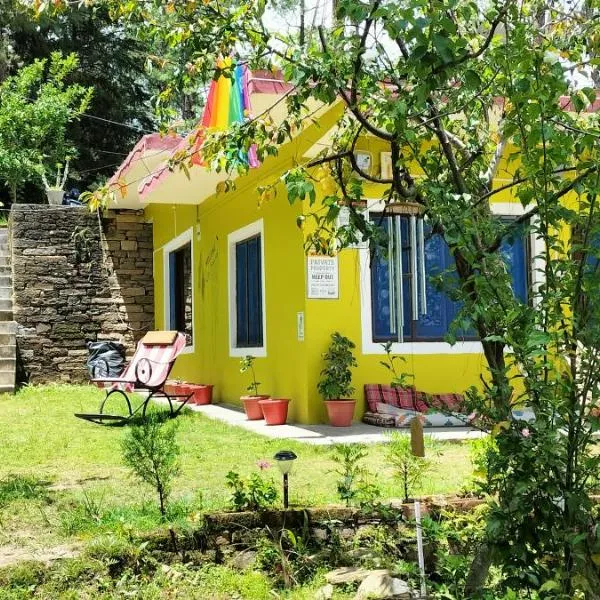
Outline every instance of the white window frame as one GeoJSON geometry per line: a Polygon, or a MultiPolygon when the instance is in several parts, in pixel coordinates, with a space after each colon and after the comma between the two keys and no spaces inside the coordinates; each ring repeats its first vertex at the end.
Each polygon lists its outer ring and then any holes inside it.
{"type": "Polygon", "coordinates": [[[228,274],[229,278],[228,293],[229,321],[229,357],[241,357],[249,355],[257,357],[267,357],[266,294],[264,236],[264,223],[262,218],[228,234],[228,274]],[[263,345],[258,347],[237,347],[237,314],[236,295],[237,291],[236,280],[236,244],[253,237],[260,234],[261,273],[262,317],[262,331],[263,345]]]}
{"type": "MultiPolygon", "coordinates": [[[[370,255],[368,248],[360,248],[358,252],[359,259],[360,279],[362,350],[362,355],[384,355],[385,351],[381,342],[373,342],[371,280],[370,255]]],[[[436,354],[449,355],[472,354],[483,354],[483,349],[480,341],[458,341],[453,345],[443,341],[424,342],[410,341],[406,342],[393,342],[391,349],[392,354],[404,354],[425,355],[436,354]]],[[[493,213],[502,216],[519,216],[528,211],[531,207],[523,207],[519,202],[513,203],[496,203],[490,205],[493,213]]],[[[367,208],[366,215],[372,211],[384,211],[385,203],[380,200],[367,200],[367,208]]],[[[538,280],[532,278],[532,287],[539,286],[539,277],[540,273],[536,271],[540,268],[539,259],[534,259],[531,268],[533,278],[537,275],[538,280]]],[[[540,240],[534,236],[531,236],[532,257],[537,257],[540,252],[540,240]]]]}
{"type": "Polygon", "coordinates": [[[192,344],[185,347],[181,353],[186,354],[193,353],[195,349],[197,334],[197,330],[195,322],[196,307],[195,300],[195,290],[196,286],[195,275],[195,256],[193,238],[193,227],[191,227],[167,243],[162,247],[163,257],[163,321],[165,329],[170,322],[170,276],[169,255],[173,252],[178,250],[189,243],[191,252],[191,273],[192,295],[192,344]]]}

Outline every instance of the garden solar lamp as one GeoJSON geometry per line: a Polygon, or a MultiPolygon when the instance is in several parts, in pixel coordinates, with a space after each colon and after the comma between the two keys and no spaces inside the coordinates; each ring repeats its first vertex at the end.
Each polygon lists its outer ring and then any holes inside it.
{"type": "Polygon", "coordinates": [[[293,462],[297,457],[295,453],[291,451],[283,450],[275,453],[274,459],[277,463],[279,469],[283,476],[283,497],[284,509],[288,509],[288,476],[292,470],[293,462]]]}

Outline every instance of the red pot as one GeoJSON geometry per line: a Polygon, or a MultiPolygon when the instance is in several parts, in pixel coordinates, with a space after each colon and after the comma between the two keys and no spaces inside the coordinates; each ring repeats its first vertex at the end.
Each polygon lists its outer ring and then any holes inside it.
{"type": "Polygon", "coordinates": [[[180,384],[173,382],[167,382],[164,386],[164,392],[168,395],[173,396],[179,394],[178,390],[181,384],[180,384]]]}
{"type": "Polygon", "coordinates": [[[356,401],[352,399],[341,399],[339,400],[330,400],[324,401],[327,409],[330,425],[337,427],[351,427],[356,401]]]}
{"type": "Polygon", "coordinates": [[[270,398],[268,395],[260,395],[256,396],[242,396],[241,400],[244,406],[244,408],[248,420],[258,420],[263,419],[263,412],[261,407],[259,403],[263,400],[270,398]]]}
{"type": "Polygon", "coordinates": [[[208,385],[201,384],[197,385],[190,386],[190,391],[193,391],[193,396],[190,401],[198,405],[204,405],[211,404],[212,402],[213,385],[208,385]]]}
{"type": "Polygon", "coordinates": [[[273,399],[260,400],[259,403],[265,419],[266,425],[282,425],[286,423],[288,410],[288,405],[291,399],[277,398],[271,398],[273,399]]]}

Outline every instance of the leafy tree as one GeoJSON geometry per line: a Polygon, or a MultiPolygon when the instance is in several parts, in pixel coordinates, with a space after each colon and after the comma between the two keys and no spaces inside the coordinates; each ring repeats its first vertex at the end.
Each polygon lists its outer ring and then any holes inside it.
{"type": "Polygon", "coordinates": [[[68,143],[66,133],[67,125],[87,108],[93,91],[77,84],[67,85],[66,78],[77,68],[78,62],[75,53],[64,57],[55,52],[49,60],[38,60],[22,69],[14,76],[8,77],[0,86],[0,180],[9,188],[11,200],[15,201],[18,187],[29,181],[37,181],[47,168],[52,168],[74,154],[75,149],[68,143]]]}
{"type": "MultiPolygon", "coordinates": [[[[59,15],[50,17],[44,13],[34,20],[20,0],[0,0],[0,81],[17,70],[19,66],[28,65],[38,59],[47,59],[55,50],[67,54],[74,52],[79,56],[79,68],[69,75],[69,82],[94,88],[94,94],[84,116],[80,119],[70,122],[67,128],[68,136],[77,151],[77,158],[71,163],[70,176],[71,185],[83,189],[112,174],[143,133],[153,131],[156,125],[152,113],[152,97],[159,93],[159,87],[153,75],[147,73],[145,67],[151,53],[142,41],[127,34],[124,27],[113,22],[106,8],[71,2],[59,15]]],[[[27,198],[36,198],[37,190],[27,187],[27,198]]]]}
{"type": "Polygon", "coordinates": [[[148,35],[171,47],[193,38],[188,79],[208,77],[218,53],[241,52],[252,65],[279,66],[296,88],[287,97],[288,116],[283,123],[270,122],[266,117],[233,126],[228,134],[205,135],[203,150],[206,160],[235,175],[248,169],[235,150],[255,142],[259,157],[277,153],[279,146],[307,122],[309,100],[343,105],[332,148],[283,175],[290,201],[307,201],[317,227],[307,235],[314,249],[333,252],[356,239],[356,229],[365,239],[377,242],[377,231],[355,207],[363,195],[364,180],[379,184],[384,202],[417,205],[454,256],[455,274],[439,281],[463,307],[447,339],[454,341],[459,330],[471,326],[481,340],[488,371],[480,389],[471,389],[469,398],[492,428],[498,451],[491,466],[490,481],[498,481],[483,544],[476,554],[463,596],[474,597],[483,589],[491,561],[499,565],[504,585],[549,598],[600,597],[599,546],[590,497],[599,459],[594,434],[600,427],[596,405],[599,399],[600,304],[593,301],[600,291],[598,194],[600,190],[599,119],[584,110],[598,95],[588,82],[599,62],[600,26],[597,2],[571,4],[556,0],[429,1],[337,0],[335,27],[318,29],[318,36],[304,45],[278,31],[268,30],[263,21],[265,2],[192,2],[107,0],[116,17],[141,25],[150,9],[165,18],[148,21],[148,35]],[[527,303],[516,298],[499,247],[519,230],[538,238],[542,247],[535,258],[536,280],[527,303]],[[392,175],[386,179],[360,170],[353,153],[357,143],[368,135],[388,144],[392,157],[392,175]],[[503,192],[523,207],[523,215],[507,224],[494,215],[489,204],[503,192]],[[524,401],[536,411],[535,425],[513,419],[510,408],[524,401]],[[334,222],[342,204],[350,210],[350,226],[337,229],[334,222]],[[325,183],[317,200],[315,178],[325,183]],[[310,168],[322,166],[320,176],[310,168]],[[501,169],[502,183],[494,182],[501,169]]]}

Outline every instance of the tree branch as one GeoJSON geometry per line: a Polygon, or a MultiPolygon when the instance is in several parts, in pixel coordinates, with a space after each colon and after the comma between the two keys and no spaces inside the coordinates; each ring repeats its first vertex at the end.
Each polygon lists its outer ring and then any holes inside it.
{"type": "MultiPolygon", "coordinates": [[[[505,229],[503,233],[496,238],[493,243],[488,246],[486,250],[487,253],[492,253],[498,250],[504,238],[511,233],[520,225],[526,222],[534,216],[539,213],[539,203],[538,205],[512,221],[505,229]]],[[[587,169],[568,184],[550,196],[547,202],[553,203],[557,201],[562,197],[571,191],[586,178],[600,169],[600,166],[594,166],[587,169]]]]}
{"type": "Polygon", "coordinates": [[[455,67],[469,60],[476,59],[484,53],[490,45],[495,35],[497,29],[506,14],[512,1],[508,0],[500,10],[498,14],[492,21],[490,25],[490,30],[480,49],[475,52],[467,52],[454,61],[440,65],[432,70],[432,74],[437,74],[450,67],[455,67]]]}
{"type": "MultiPolygon", "coordinates": [[[[351,112],[360,124],[369,132],[383,140],[390,141],[394,140],[394,136],[388,132],[372,124],[357,106],[357,101],[351,98],[346,90],[339,87],[338,92],[351,112]]],[[[328,46],[324,34],[323,26],[319,26],[318,31],[323,51],[328,54],[329,52],[328,46]]]]}

